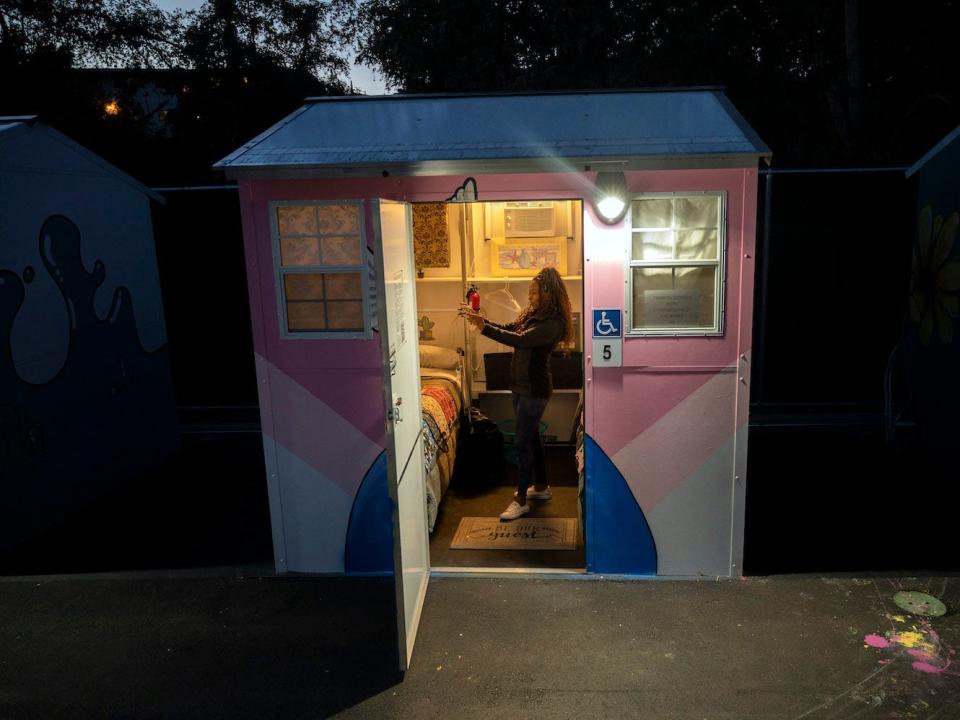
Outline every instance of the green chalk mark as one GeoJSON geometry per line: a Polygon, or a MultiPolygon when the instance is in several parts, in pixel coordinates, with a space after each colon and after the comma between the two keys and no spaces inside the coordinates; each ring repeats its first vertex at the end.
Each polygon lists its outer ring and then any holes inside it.
{"type": "Polygon", "coordinates": [[[946,607],[940,600],[928,594],[914,591],[900,591],[895,594],[893,598],[894,603],[902,609],[912,614],[935,617],[939,617],[946,614],[946,607]]]}

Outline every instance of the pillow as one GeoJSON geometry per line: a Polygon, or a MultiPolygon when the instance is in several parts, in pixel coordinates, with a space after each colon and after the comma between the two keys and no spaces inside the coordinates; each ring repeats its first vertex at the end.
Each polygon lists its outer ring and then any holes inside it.
{"type": "Polygon", "coordinates": [[[457,352],[451,349],[438,346],[426,345],[419,345],[420,367],[427,367],[451,370],[458,368],[460,361],[460,357],[457,352]]]}

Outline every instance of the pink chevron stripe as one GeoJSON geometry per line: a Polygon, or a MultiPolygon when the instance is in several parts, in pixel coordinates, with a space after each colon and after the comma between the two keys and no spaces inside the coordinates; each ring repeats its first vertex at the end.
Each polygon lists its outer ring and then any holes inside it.
{"type": "Polygon", "coordinates": [[[647,512],[653,509],[677,487],[707,461],[729,438],[735,431],[737,377],[736,373],[717,373],[614,454],[612,458],[633,491],[642,509],[647,512]]]}
{"type": "Polygon", "coordinates": [[[271,407],[272,423],[264,423],[263,432],[351,495],[355,493],[367,470],[384,447],[372,441],[368,436],[302,385],[261,356],[256,355],[257,377],[268,381],[260,383],[261,405],[271,407]]]}

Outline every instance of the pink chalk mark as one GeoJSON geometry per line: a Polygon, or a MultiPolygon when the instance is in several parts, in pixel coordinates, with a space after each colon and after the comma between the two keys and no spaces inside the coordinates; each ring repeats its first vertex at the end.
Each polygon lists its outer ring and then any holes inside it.
{"type": "Polygon", "coordinates": [[[884,648],[888,647],[892,644],[885,638],[876,634],[872,634],[865,636],[864,641],[868,646],[879,648],[884,648]]]}
{"type": "Polygon", "coordinates": [[[933,655],[926,651],[918,649],[912,649],[907,651],[912,657],[917,658],[924,661],[929,660],[935,659],[933,655]]]}
{"type": "Polygon", "coordinates": [[[942,674],[945,668],[938,667],[926,662],[916,661],[911,664],[913,668],[918,671],[931,674],[942,674]]]}

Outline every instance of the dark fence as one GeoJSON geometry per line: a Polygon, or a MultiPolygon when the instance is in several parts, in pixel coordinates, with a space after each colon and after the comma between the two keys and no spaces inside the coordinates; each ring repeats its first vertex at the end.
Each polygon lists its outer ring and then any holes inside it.
{"type": "Polygon", "coordinates": [[[754,342],[755,352],[751,401],[755,413],[815,413],[882,412],[884,375],[889,354],[898,341],[909,292],[910,258],[915,220],[915,199],[901,168],[890,171],[775,171],[764,174],[760,190],[759,247],[754,342]]]}
{"type": "Polygon", "coordinates": [[[900,342],[908,309],[911,256],[916,226],[916,189],[899,170],[783,171],[766,174],[761,185],[759,270],[757,281],[745,541],[745,571],[751,574],[795,572],[956,570],[953,509],[960,500],[960,485],[932,456],[913,423],[909,389],[901,361],[890,362],[893,349],[900,342]]]}
{"type": "Polygon", "coordinates": [[[214,419],[232,415],[237,408],[256,408],[257,400],[252,338],[238,195],[237,189],[229,187],[213,189],[183,189],[172,191],[161,188],[167,204],[154,207],[155,236],[178,406],[183,410],[204,410],[214,419]]]}

